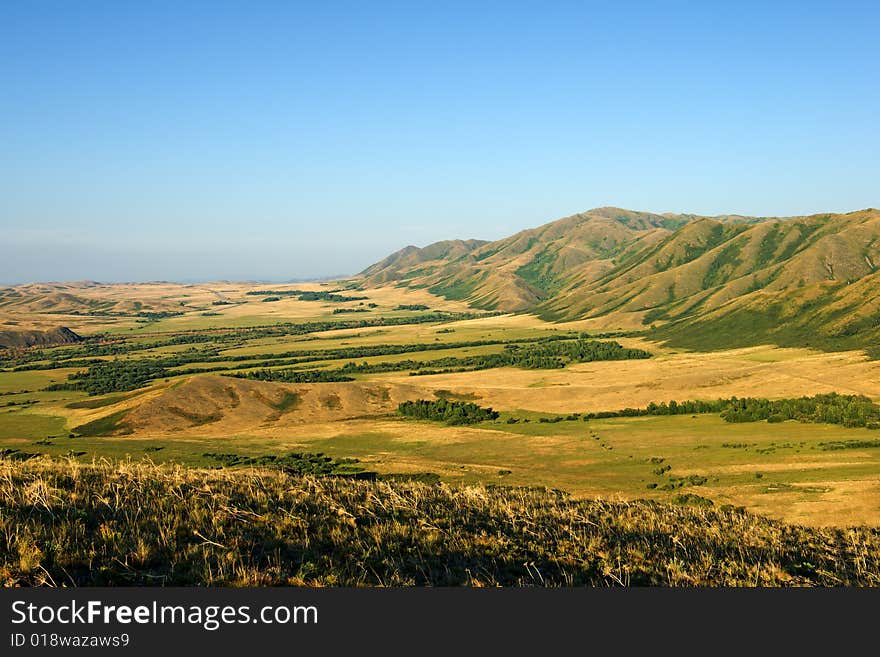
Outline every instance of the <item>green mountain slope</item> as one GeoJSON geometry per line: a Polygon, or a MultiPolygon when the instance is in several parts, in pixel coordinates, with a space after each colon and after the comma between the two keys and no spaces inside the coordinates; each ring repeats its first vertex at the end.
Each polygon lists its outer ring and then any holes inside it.
{"type": "Polygon", "coordinates": [[[656,334],[681,344],[747,344],[774,340],[794,344],[865,346],[880,333],[880,234],[880,210],[870,209],[844,214],[824,214],[792,218],[727,216],[663,215],[600,207],[492,242],[444,242],[426,248],[432,258],[407,249],[362,272],[365,284],[393,284],[426,288],[438,295],[465,300],[478,307],[516,312],[533,312],[549,320],[596,319],[599,325],[652,327],[656,334]]]}

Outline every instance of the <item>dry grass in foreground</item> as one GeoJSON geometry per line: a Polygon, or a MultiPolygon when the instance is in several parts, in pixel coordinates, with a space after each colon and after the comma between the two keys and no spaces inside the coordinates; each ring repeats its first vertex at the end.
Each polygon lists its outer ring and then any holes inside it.
{"type": "Polygon", "coordinates": [[[83,464],[39,458],[24,462],[0,459],[0,580],[5,586],[63,585],[381,585],[560,586],[583,585],[880,586],[880,529],[813,529],[779,523],[738,510],[637,502],[573,501],[553,491],[360,481],[338,478],[301,478],[270,470],[201,470],[139,462],[83,464]]]}

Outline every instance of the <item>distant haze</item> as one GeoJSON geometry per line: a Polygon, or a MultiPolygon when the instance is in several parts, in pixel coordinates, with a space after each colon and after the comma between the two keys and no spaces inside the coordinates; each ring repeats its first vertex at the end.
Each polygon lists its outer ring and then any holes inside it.
{"type": "Polygon", "coordinates": [[[590,208],[609,205],[648,211],[788,216],[880,206],[880,83],[880,4],[869,2],[600,3],[502,4],[193,3],[106,3],[1,3],[0,19],[0,283],[91,279],[105,281],[238,279],[287,280],[355,273],[401,247],[455,238],[497,239],[590,208]]]}

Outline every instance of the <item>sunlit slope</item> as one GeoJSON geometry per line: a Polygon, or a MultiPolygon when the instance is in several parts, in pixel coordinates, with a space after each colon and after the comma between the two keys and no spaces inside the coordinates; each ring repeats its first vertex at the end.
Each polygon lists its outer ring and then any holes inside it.
{"type": "Polygon", "coordinates": [[[124,284],[108,285],[89,281],[64,283],[36,283],[0,288],[0,314],[14,313],[19,315],[30,314],[100,314],[127,313],[143,311],[157,312],[179,310],[180,304],[167,299],[150,295],[150,289],[161,287],[162,283],[124,284]]]}
{"type": "Polygon", "coordinates": [[[83,338],[66,327],[58,327],[44,331],[38,330],[20,330],[12,328],[8,329],[0,328],[0,350],[68,344],[80,342],[83,338]]]}
{"type": "Polygon", "coordinates": [[[677,220],[667,217],[612,208],[602,208],[569,217],[536,228],[522,231],[508,238],[484,244],[461,256],[392,272],[390,267],[378,268],[382,263],[363,271],[364,278],[372,284],[394,279],[408,286],[428,287],[435,294],[458,299],[467,299],[482,307],[510,311],[528,310],[552,296],[569,284],[579,280],[596,280],[613,267],[613,258],[640,244],[651,244],[663,238],[677,220]]]}
{"type": "MultiPolygon", "coordinates": [[[[509,238],[485,244],[446,261],[433,261],[430,266],[395,270],[373,267],[365,273],[366,283],[396,281],[400,286],[425,287],[435,294],[465,300],[478,307],[536,313],[546,319],[561,321],[589,318],[608,318],[608,327],[627,317],[646,327],[676,326],[674,334],[683,345],[690,334],[718,332],[724,326],[750,326],[767,337],[790,330],[779,322],[792,323],[807,332],[818,331],[821,338],[846,338],[844,346],[861,346],[874,335],[878,306],[877,265],[880,261],[880,210],[870,209],[844,214],[824,214],[793,218],[705,217],[641,213],[612,208],[601,208],[521,232],[509,238]]],[[[722,342],[727,347],[740,342],[722,342]]]]}
{"type": "Polygon", "coordinates": [[[437,242],[421,249],[411,245],[396,252],[365,270],[362,274],[369,277],[375,282],[382,282],[395,279],[400,273],[410,272],[415,268],[428,267],[448,261],[460,259],[487,242],[482,240],[470,240],[450,240],[437,242]]]}
{"type": "Polygon", "coordinates": [[[419,391],[412,386],[380,383],[327,383],[307,385],[290,385],[210,375],[199,375],[156,386],[150,390],[92,410],[85,408],[70,420],[75,433],[83,435],[123,435],[148,433],[152,435],[194,430],[201,434],[231,435],[239,431],[249,431],[307,423],[335,422],[344,419],[393,413],[400,402],[419,397],[419,391]]]}
{"type": "Polygon", "coordinates": [[[880,345],[880,273],[873,273],[852,282],[830,281],[781,290],[763,290],[742,296],[716,308],[684,317],[657,327],[651,334],[674,345],[702,349],[751,345],[761,340],[784,346],[803,346],[834,350],[861,348],[876,356],[880,345]]]}

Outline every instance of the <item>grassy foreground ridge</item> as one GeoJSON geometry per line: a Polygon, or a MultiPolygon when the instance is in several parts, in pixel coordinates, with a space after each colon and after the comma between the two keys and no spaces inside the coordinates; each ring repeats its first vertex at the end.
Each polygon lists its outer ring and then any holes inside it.
{"type": "Polygon", "coordinates": [[[775,522],[737,509],[695,505],[663,505],[648,501],[620,502],[573,500],[558,492],[541,489],[434,485],[411,482],[363,481],[334,477],[299,477],[268,469],[197,469],[130,461],[84,464],[69,460],[32,459],[24,462],[0,458],[0,583],[5,586],[64,585],[260,585],[371,586],[429,585],[508,586],[630,585],[721,586],[880,586],[880,530],[875,528],[815,529],[775,522]]]}

